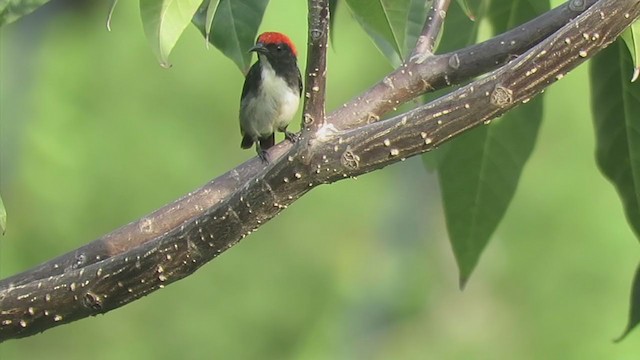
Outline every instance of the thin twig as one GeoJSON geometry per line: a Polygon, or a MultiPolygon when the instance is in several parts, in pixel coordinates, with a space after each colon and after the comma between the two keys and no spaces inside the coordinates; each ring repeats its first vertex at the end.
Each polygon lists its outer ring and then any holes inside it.
{"type": "Polygon", "coordinates": [[[421,34],[418,38],[415,48],[410,57],[410,61],[420,63],[433,54],[435,44],[441,32],[449,5],[450,5],[450,0],[433,0],[429,9],[425,23],[421,34]]]}
{"type": "Polygon", "coordinates": [[[325,103],[326,81],[327,52],[330,14],[328,0],[309,0],[308,29],[308,48],[304,95],[305,101],[303,113],[303,125],[305,133],[313,133],[325,123],[325,103]]]}

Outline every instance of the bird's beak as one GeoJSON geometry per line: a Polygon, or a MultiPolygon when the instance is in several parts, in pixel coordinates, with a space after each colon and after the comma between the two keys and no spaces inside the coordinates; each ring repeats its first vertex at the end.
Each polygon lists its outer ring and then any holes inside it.
{"type": "Polygon", "coordinates": [[[260,54],[266,54],[268,50],[267,49],[262,42],[257,42],[256,45],[251,48],[250,48],[248,52],[256,52],[260,54]]]}

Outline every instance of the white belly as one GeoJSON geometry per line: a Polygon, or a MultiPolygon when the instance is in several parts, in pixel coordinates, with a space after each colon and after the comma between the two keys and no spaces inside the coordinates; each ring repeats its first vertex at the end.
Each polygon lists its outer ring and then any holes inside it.
{"type": "Polygon", "coordinates": [[[243,132],[254,138],[261,137],[265,137],[278,130],[282,131],[290,122],[297,111],[300,99],[297,90],[292,90],[282,78],[276,76],[275,72],[268,63],[268,61],[260,59],[263,65],[262,70],[262,85],[256,97],[252,99],[245,99],[242,104],[246,109],[240,113],[241,128],[243,132]]]}

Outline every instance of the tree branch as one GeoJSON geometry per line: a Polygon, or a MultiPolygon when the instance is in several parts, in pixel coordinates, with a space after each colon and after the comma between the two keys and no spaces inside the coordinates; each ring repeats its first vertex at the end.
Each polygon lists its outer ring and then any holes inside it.
{"type": "MultiPolygon", "coordinates": [[[[640,0],[600,0],[576,19],[504,67],[444,97],[400,116],[354,128],[351,124],[360,122],[357,113],[333,114],[334,122],[319,128],[314,139],[277,147],[277,155],[283,155],[266,168],[251,160],[164,209],[159,210],[160,218],[145,218],[129,225],[115,237],[119,246],[100,242],[94,247],[111,257],[98,259],[79,251],[73,252],[74,257],[64,259],[71,266],[62,268],[54,263],[42,265],[52,270],[50,274],[30,272],[0,282],[0,340],[28,336],[61,324],[117,308],[190,274],[263,224],[315,186],[372,171],[417,154],[430,150],[458,134],[504,113],[521,102],[525,102],[614,40],[629,25],[640,16],[640,0]],[[127,237],[138,246],[123,251],[125,242],[119,236],[127,237]],[[193,214],[191,219],[178,221],[174,214],[193,214]],[[159,221],[164,216],[175,224],[169,226],[159,221]],[[343,130],[335,124],[349,124],[343,130]]],[[[421,79],[421,73],[415,72],[412,76],[421,79]]],[[[387,98],[374,98],[381,103],[387,98]]]]}
{"type": "Polygon", "coordinates": [[[325,123],[325,104],[326,82],[327,52],[330,14],[328,0],[309,0],[309,27],[307,63],[305,93],[305,103],[303,113],[303,128],[306,133],[313,133],[325,123]]]}
{"type": "Polygon", "coordinates": [[[424,61],[427,57],[432,55],[436,41],[441,32],[446,15],[447,10],[450,4],[450,0],[434,0],[431,5],[427,15],[427,19],[423,28],[421,35],[418,39],[417,43],[410,57],[410,61],[420,63],[424,61]]]}
{"type": "MultiPolygon", "coordinates": [[[[382,81],[329,115],[326,121],[338,128],[354,127],[358,124],[373,122],[400,104],[411,100],[423,92],[444,87],[451,83],[464,81],[500,66],[515,54],[521,54],[554,32],[594,4],[597,0],[576,0],[563,5],[544,14],[535,19],[497,37],[450,54],[429,57],[421,66],[411,63],[393,72],[382,81]]],[[[257,157],[249,160],[192,192],[144,217],[126,225],[79,248],[19,274],[0,280],[0,289],[16,286],[87,266],[124,252],[150,241],[203,214],[208,209],[225,199],[249,179],[256,177],[265,167],[257,157]]],[[[270,150],[270,157],[275,160],[291,150],[291,143],[285,140],[270,150]]]]}
{"type": "Polygon", "coordinates": [[[327,121],[340,129],[354,128],[360,125],[377,121],[385,114],[393,110],[399,105],[425,93],[463,82],[497,68],[516,55],[520,55],[553,33],[594,4],[597,0],[572,0],[534,19],[511,30],[486,41],[451,53],[431,56],[421,63],[413,61],[404,64],[386,77],[363,94],[355,98],[328,116],[327,121]]]}

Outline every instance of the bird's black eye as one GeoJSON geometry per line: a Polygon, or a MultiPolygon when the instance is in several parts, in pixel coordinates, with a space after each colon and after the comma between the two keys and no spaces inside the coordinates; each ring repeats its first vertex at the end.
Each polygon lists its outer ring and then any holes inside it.
{"type": "Polygon", "coordinates": [[[278,50],[276,51],[280,51],[279,52],[283,50],[283,46],[281,45],[277,45],[276,49],[278,50]]]}

